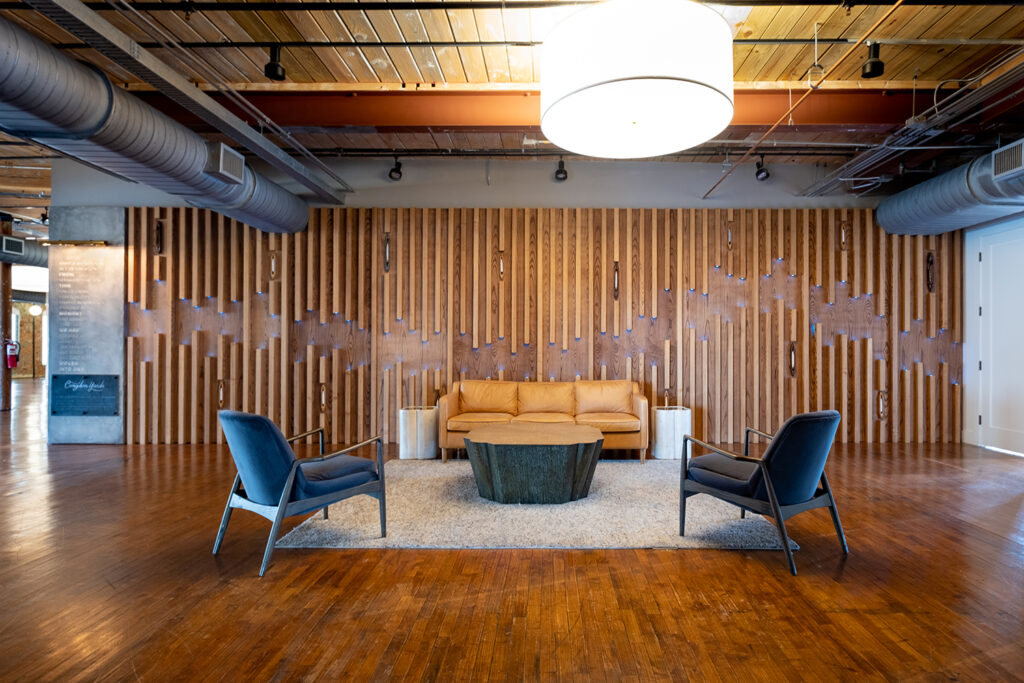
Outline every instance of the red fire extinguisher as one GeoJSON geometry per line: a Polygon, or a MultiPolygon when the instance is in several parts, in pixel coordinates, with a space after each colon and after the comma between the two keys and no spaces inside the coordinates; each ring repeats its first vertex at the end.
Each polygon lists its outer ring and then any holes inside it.
{"type": "Polygon", "coordinates": [[[10,369],[17,367],[19,359],[20,344],[13,340],[6,340],[5,344],[6,348],[6,358],[7,368],[10,369]]]}

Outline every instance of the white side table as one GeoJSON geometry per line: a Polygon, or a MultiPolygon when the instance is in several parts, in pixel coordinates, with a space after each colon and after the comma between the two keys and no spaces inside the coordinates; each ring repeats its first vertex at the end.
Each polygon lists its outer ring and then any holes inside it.
{"type": "MultiPolygon", "coordinates": [[[[690,409],[682,406],[656,406],[651,408],[652,448],[652,457],[656,459],[679,459],[682,451],[684,437],[692,434],[692,415],[690,409]]],[[[688,446],[687,458],[689,458],[692,446],[688,446]]]]}
{"type": "Polygon", "coordinates": [[[438,421],[438,406],[410,406],[399,410],[399,459],[431,459],[437,457],[438,421]]]}

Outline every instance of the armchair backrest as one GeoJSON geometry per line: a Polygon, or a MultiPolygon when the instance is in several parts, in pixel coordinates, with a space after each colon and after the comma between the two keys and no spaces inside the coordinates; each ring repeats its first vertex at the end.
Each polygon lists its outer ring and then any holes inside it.
{"type": "Polygon", "coordinates": [[[278,504],[290,470],[295,459],[294,453],[282,433],[272,421],[262,416],[237,411],[221,410],[218,414],[230,451],[239,472],[247,497],[254,502],[266,505],[278,504]]]}
{"type": "Polygon", "coordinates": [[[840,414],[833,410],[797,414],[787,420],[776,433],[762,457],[764,461],[780,504],[784,505],[800,503],[811,499],[817,490],[840,419],[840,414]]]}

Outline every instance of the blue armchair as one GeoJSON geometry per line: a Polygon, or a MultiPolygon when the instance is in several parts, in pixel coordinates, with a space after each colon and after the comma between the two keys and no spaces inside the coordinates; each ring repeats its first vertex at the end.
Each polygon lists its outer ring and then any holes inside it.
{"type": "Polygon", "coordinates": [[[323,517],[328,518],[328,505],[356,495],[366,494],[378,499],[382,538],[386,535],[386,503],[382,440],[377,437],[329,455],[324,455],[324,432],[321,428],[286,439],[274,423],[262,416],[222,409],[218,416],[238,471],[231,489],[212,553],[218,553],[234,507],[249,510],[272,521],[272,526],[259,574],[263,576],[269,564],[282,521],[285,517],[323,510],[323,517]],[[318,433],[321,457],[297,459],[289,443],[318,433]],[[376,462],[348,454],[376,442],[376,462]]]}
{"type": "Polygon", "coordinates": [[[840,419],[838,411],[828,410],[797,415],[787,420],[774,436],[751,428],[746,429],[743,456],[733,454],[688,436],[684,438],[680,493],[680,536],[685,535],[686,498],[699,493],[705,493],[740,507],[742,519],[747,510],[774,518],[791,573],[797,573],[784,521],[803,511],[823,507],[829,508],[842,551],[847,554],[848,548],[832,493],[824,469],[840,419]],[[761,458],[749,457],[749,448],[751,433],[772,440],[761,458]],[[685,461],[689,442],[713,452],[685,461]]]}

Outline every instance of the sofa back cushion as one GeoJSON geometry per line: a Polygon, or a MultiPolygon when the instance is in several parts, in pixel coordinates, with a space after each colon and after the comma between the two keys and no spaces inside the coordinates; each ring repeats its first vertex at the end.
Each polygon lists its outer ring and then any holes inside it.
{"type": "Polygon", "coordinates": [[[474,380],[468,380],[460,383],[460,412],[485,412],[517,414],[517,383],[513,382],[474,380]]]}
{"type": "Polygon", "coordinates": [[[518,413],[555,413],[574,414],[575,400],[575,394],[573,383],[567,382],[521,382],[518,386],[518,413]]]}
{"type": "Polygon", "coordinates": [[[580,380],[575,382],[576,396],[576,414],[589,413],[631,413],[631,406],[632,382],[625,380],[580,380]]]}

